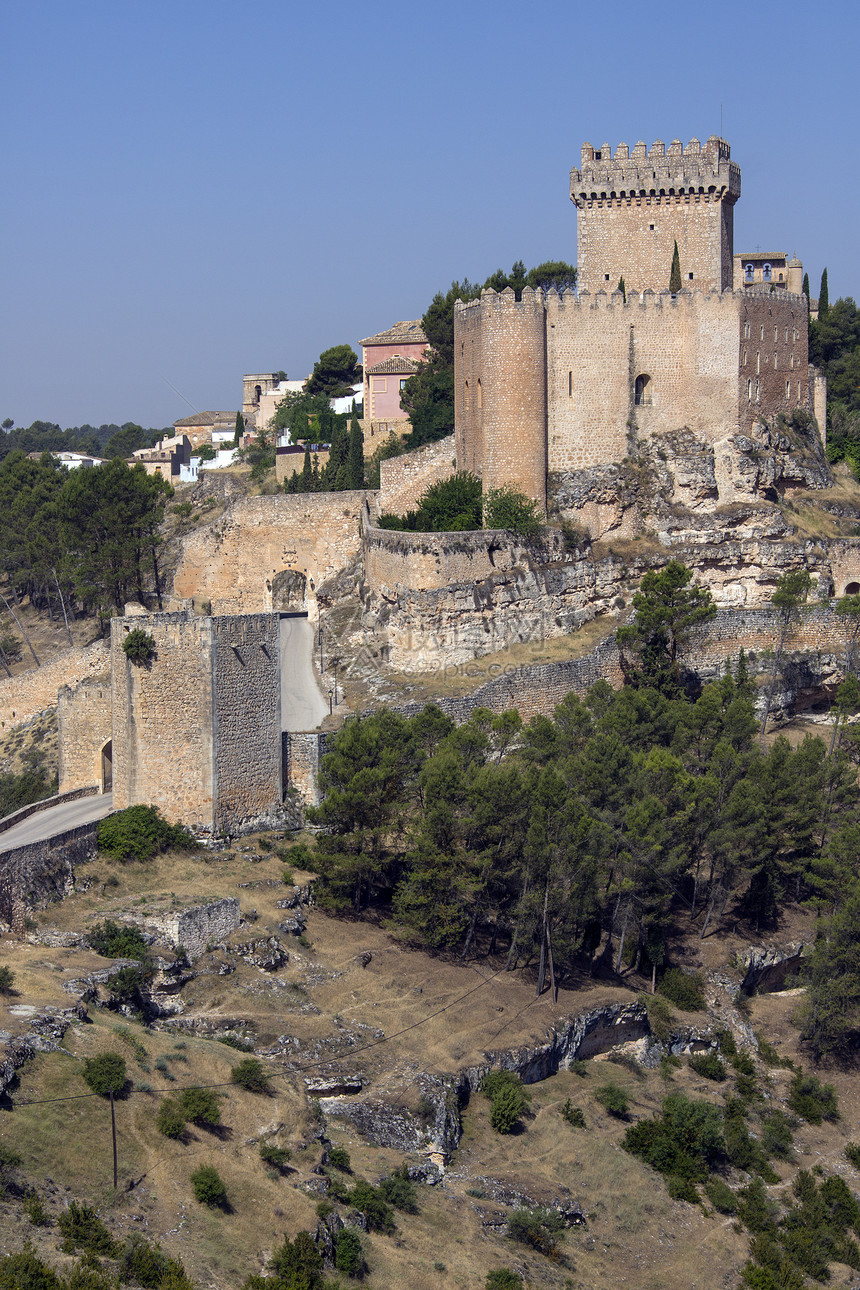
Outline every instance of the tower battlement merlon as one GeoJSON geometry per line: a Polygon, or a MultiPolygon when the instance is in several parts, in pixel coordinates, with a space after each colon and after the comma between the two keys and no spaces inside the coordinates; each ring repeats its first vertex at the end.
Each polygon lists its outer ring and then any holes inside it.
{"type": "Polygon", "coordinates": [[[649,149],[641,139],[631,151],[626,143],[620,143],[613,154],[608,142],[596,149],[589,142],[582,145],[580,169],[572,168],[570,175],[570,198],[580,209],[595,201],[628,200],[634,198],[670,198],[687,195],[734,204],[740,196],[740,167],[732,161],[728,142],[716,136],[710,136],[704,145],[695,137],[685,147],[678,138],[667,147],[658,139],[649,149]]]}

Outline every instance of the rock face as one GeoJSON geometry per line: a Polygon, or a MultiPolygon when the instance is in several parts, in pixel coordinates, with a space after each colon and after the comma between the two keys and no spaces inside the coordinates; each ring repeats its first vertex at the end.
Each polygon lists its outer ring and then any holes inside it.
{"type": "Polygon", "coordinates": [[[87,1008],[81,1003],[69,1009],[46,1008],[35,1011],[29,1019],[29,1033],[13,1037],[7,1032],[0,1031],[0,1095],[5,1094],[18,1069],[38,1051],[51,1053],[59,1048],[68,1027],[76,1021],[87,1021],[87,1008]]]}
{"type": "Polygon", "coordinates": [[[786,978],[799,970],[804,946],[803,942],[793,942],[786,945],[752,946],[738,954],[736,958],[738,968],[744,971],[740,986],[744,994],[775,992],[784,988],[786,978]]]}

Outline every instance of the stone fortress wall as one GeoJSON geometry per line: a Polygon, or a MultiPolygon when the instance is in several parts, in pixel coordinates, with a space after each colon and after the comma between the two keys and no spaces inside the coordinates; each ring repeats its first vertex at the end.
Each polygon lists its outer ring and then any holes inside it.
{"type": "Polygon", "coordinates": [[[380,466],[380,487],[377,497],[378,512],[402,515],[416,508],[420,499],[430,486],[447,478],[457,469],[456,450],[454,436],[450,435],[400,456],[383,461],[380,466]]]}
{"type": "Polygon", "coordinates": [[[71,791],[103,783],[102,754],[112,737],[112,697],[110,680],[82,680],[77,686],[63,686],[56,696],[58,712],[59,793],[64,794],[71,791]]]}
{"type": "Polygon", "coordinates": [[[634,455],[635,440],[686,428],[709,444],[750,428],[755,420],[802,408],[813,413],[817,404],[808,361],[806,300],[780,290],[760,294],[742,291],[627,294],[547,291],[525,289],[519,302],[510,288],[501,293],[485,291],[479,300],[455,305],[455,413],[458,462],[481,476],[485,489],[508,483],[545,504],[547,473],[584,469],[634,455]]]}
{"type": "Polygon", "coordinates": [[[315,614],[315,589],[320,583],[340,572],[359,551],[361,530],[361,507],[373,493],[347,491],[334,493],[261,496],[237,499],[220,518],[188,535],[174,578],[174,608],[179,608],[193,598],[208,601],[214,614],[240,614],[304,608],[315,614]]]}
{"type": "Polygon", "coordinates": [[[56,706],[58,689],[69,684],[75,684],[88,677],[106,677],[110,666],[107,642],[97,641],[87,647],[70,649],[39,667],[0,680],[0,733],[22,725],[43,711],[56,706]]]}

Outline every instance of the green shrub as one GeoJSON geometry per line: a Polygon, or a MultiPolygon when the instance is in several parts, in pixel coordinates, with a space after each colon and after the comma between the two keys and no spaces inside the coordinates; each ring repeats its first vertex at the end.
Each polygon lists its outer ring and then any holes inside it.
{"type": "Polygon", "coordinates": [[[120,969],[109,977],[107,982],[113,1001],[120,1003],[133,1005],[136,1009],[141,1010],[144,1004],[143,994],[151,979],[151,973],[143,966],[127,966],[120,969]]]}
{"type": "Polygon", "coordinates": [[[292,1243],[287,1237],[281,1246],[276,1250],[272,1260],[272,1269],[284,1286],[302,1287],[302,1290],[318,1290],[323,1264],[323,1260],[310,1233],[304,1230],[298,1232],[292,1243]]]}
{"type": "Polygon", "coordinates": [[[284,1171],[291,1159],[291,1151],[286,1148],[282,1148],[272,1143],[260,1143],[259,1152],[261,1159],[267,1164],[280,1171],[284,1171]]]}
{"type": "Polygon", "coordinates": [[[569,1097],[563,1105],[561,1112],[562,1117],[571,1127],[580,1128],[586,1128],[584,1113],[581,1108],[573,1105],[569,1097]]]}
{"type": "Polygon", "coordinates": [[[564,1221],[561,1215],[555,1211],[539,1207],[534,1209],[521,1209],[513,1211],[509,1216],[507,1234],[511,1239],[530,1246],[548,1257],[555,1257],[558,1253],[556,1237],[564,1230],[564,1221]]]}
{"type": "Polygon", "coordinates": [[[129,1087],[125,1060],[121,1055],[114,1053],[107,1053],[85,1060],[82,1072],[83,1078],[93,1092],[106,1097],[112,1092],[115,1097],[124,1095],[129,1087]]]}
{"type": "Polygon", "coordinates": [[[160,1103],[156,1117],[156,1124],[158,1131],[169,1138],[177,1140],[182,1138],[185,1133],[186,1118],[179,1103],[171,1098],[165,1097],[160,1103]]]}
{"type": "Polygon", "coordinates": [[[723,1082],[726,1078],[726,1070],[723,1062],[716,1053],[709,1052],[690,1056],[688,1062],[691,1069],[703,1077],[716,1082],[723,1082]]]}
{"type": "Polygon", "coordinates": [[[835,1122],[839,1117],[835,1088],[831,1085],[822,1083],[816,1075],[808,1075],[798,1071],[791,1081],[788,1099],[788,1105],[795,1114],[812,1124],[820,1124],[824,1119],[835,1122]]]}
{"type": "Polygon", "coordinates": [[[849,1142],[844,1146],[844,1155],[852,1166],[856,1169],[860,1170],[860,1144],[849,1142]]]}
{"type": "Polygon", "coordinates": [[[60,1247],[66,1254],[81,1249],[94,1255],[102,1255],[113,1258],[117,1256],[117,1247],[106,1226],[102,1222],[94,1208],[72,1200],[67,1208],[58,1215],[58,1226],[63,1239],[60,1247]]]}
{"type": "Polygon", "coordinates": [[[594,1089],[594,1097],[610,1115],[622,1120],[627,1118],[629,1110],[629,1097],[624,1089],[613,1083],[609,1083],[594,1089]]]}
{"type": "Polygon", "coordinates": [[[393,1212],[380,1189],[363,1180],[359,1180],[349,1194],[349,1201],[355,1209],[364,1214],[370,1228],[390,1235],[395,1229],[393,1212]]]}
{"type": "Polygon", "coordinates": [[[792,1159],[793,1129],[795,1122],[778,1109],[774,1109],[763,1120],[760,1141],[762,1149],[766,1156],[785,1160],[792,1159]]]}
{"type": "Polygon", "coordinates": [[[699,1194],[694,1184],[689,1178],[678,1175],[670,1174],[665,1179],[667,1190],[671,1199],[686,1202],[692,1204],[698,1204],[700,1200],[699,1194]]]}
{"type": "Polygon", "coordinates": [[[257,1058],[246,1058],[235,1066],[230,1074],[232,1082],[252,1092],[263,1095],[268,1095],[271,1091],[269,1083],[262,1063],[257,1058]]]}
{"type": "Polygon", "coordinates": [[[186,1120],[191,1122],[200,1127],[214,1127],[220,1124],[220,1099],[217,1093],[210,1089],[195,1087],[190,1087],[182,1090],[179,1097],[179,1107],[186,1120]]]}
{"type": "Polygon", "coordinates": [[[679,1092],[673,1092],[663,1100],[661,1114],[649,1120],[642,1120],[627,1129],[621,1146],[664,1175],[687,1178],[692,1181],[704,1181],[711,1166],[721,1159],[725,1151],[722,1118],[718,1109],[703,1101],[691,1099],[679,1092]]]}
{"type": "Polygon", "coordinates": [[[334,1146],[330,1148],[328,1155],[328,1161],[331,1166],[344,1172],[348,1173],[352,1173],[351,1166],[350,1155],[345,1148],[334,1146]]]}
{"type": "Polygon", "coordinates": [[[50,1222],[50,1218],[41,1198],[37,1192],[33,1191],[26,1197],[23,1207],[30,1223],[34,1226],[48,1226],[50,1222]]]}
{"type": "Polygon", "coordinates": [[[365,1263],[361,1241],[357,1233],[349,1228],[341,1228],[334,1237],[334,1265],[337,1270],[345,1273],[349,1276],[357,1278],[362,1276],[365,1269],[365,1263]]]}
{"type": "Polygon", "coordinates": [[[408,1177],[405,1166],[400,1170],[395,1172],[383,1179],[380,1185],[380,1190],[384,1198],[389,1204],[405,1213],[414,1214],[418,1213],[417,1192],[415,1185],[408,1177]]]}
{"type": "Polygon", "coordinates": [[[716,1031],[716,1036],[721,1054],[726,1057],[732,1058],[738,1053],[736,1042],[730,1030],[726,1029],[720,1029],[716,1031]]]}
{"type": "Polygon", "coordinates": [[[149,956],[149,946],[138,928],[130,924],[121,924],[108,919],[94,925],[87,937],[90,947],[99,955],[109,958],[128,958],[143,961],[149,956]]]}
{"type": "Polygon", "coordinates": [[[705,1184],[704,1189],[708,1199],[717,1212],[725,1214],[732,1214],[736,1212],[737,1204],[734,1192],[723,1180],[712,1175],[705,1184]]]}
{"type": "Polygon", "coordinates": [[[241,1052],[250,1053],[254,1052],[254,1046],[251,1041],[232,1035],[226,1035],[217,1037],[217,1042],[223,1044],[241,1052]]]}
{"type": "Polygon", "coordinates": [[[203,1165],[192,1174],[190,1179],[197,1201],[210,1207],[217,1208],[226,1208],[227,1204],[226,1186],[218,1172],[213,1166],[203,1165]]]}
{"type": "Polygon", "coordinates": [[[703,992],[701,974],[689,974],[678,968],[668,968],[657,985],[658,991],[682,1011],[705,1011],[706,1003],[703,992]]]}
{"type": "Polygon", "coordinates": [[[522,1278],[507,1267],[490,1271],[487,1275],[484,1290],[523,1290],[524,1284],[522,1278]]]}
{"type": "Polygon", "coordinates": [[[513,1132],[519,1123],[522,1114],[530,1100],[530,1096],[523,1087],[521,1079],[516,1073],[505,1070],[491,1071],[482,1081],[481,1090],[490,1100],[490,1121],[493,1128],[502,1135],[513,1132]]]}
{"type": "Polygon", "coordinates": [[[197,850],[199,843],[183,825],[172,825],[163,819],[155,807],[144,805],[135,805],[108,816],[98,823],[98,847],[101,852],[121,862],[144,861],[170,849],[185,851],[197,850]]]}
{"type": "Polygon", "coordinates": [[[676,1024],[676,1018],[668,999],[658,994],[640,994],[637,999],[645,1007],[648,1017],[649,1026],[652,1034],[659,1042],[666,1043],[669,1039],[676,1024]]]}
{"type": "Polygon", "coordinates": [[[528,498],[524,494],[506,485],[498,488],[491,488],[483,498],[483,520],[485,528],[507,530],[524,537],[535,537],[543,530],[537,502],[528,498]]]}
{"type": "Polygon", "coordinates": [[[7,965],[0,965],[0,995],[8,996],[13,993],[15,975],[11,968],[7,965]]]}
{"type": "Polygon", "coordinates": [[[154,638],[142,628],[135,628],[128,632],[122,644],[122,648],[130,662],[134,665],[140,667],[146,667],[156,656],[156,644],[154,638]]]}
{"type": "Polygon", "coordinates": [[[123,1284],[130,1282],[150,1290],[183,1290],[187,1286],[189,1290],[194,1290],[188,1279],[181,1261],[168,1257],[157,1242],[151,1244],[135,1234],[130,1239],[120,1259],[120,1279],[123,1284]]]}

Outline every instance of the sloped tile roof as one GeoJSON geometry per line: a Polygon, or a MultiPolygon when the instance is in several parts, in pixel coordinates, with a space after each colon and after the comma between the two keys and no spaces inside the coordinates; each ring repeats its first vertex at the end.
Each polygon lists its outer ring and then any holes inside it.
{"type": "Polygon", "coordinates": [[[175,420],[173,424],[176,427],[212,425],[216,423],[229,421],[235,423],[236,411],[204,411],[175,420]]]}
{"type": "Polygon", "coordinates": [[[411,358],[395,355],[367,368],[367,375],[398,374],[413,374],[418,371],[420,365],[418,361],[411,358]]]}
{"type": "Polygon", "coordinates": [[[412,321],[399,321],[391,328],[359,341],[362,346],[378,344],[393,344],[397,343],[426,344],[428,339],[423,331],[421,319],[412,321]]]}

